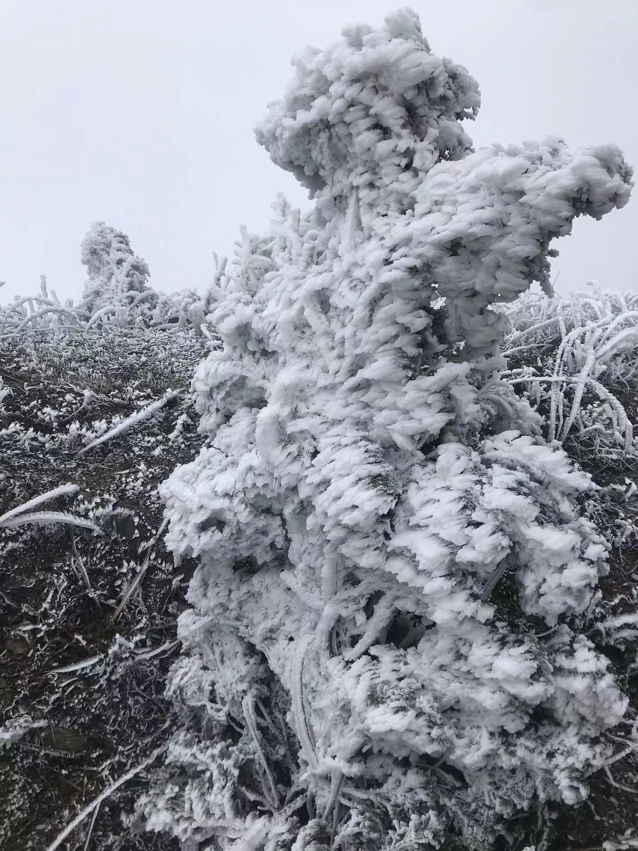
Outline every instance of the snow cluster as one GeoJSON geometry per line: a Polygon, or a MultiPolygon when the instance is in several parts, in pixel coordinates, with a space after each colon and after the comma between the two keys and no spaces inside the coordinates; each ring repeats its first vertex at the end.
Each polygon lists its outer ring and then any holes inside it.
{"type": "Polygon", "coordinates": [[[308,50],[295,61],[295,79],[256,132],[275,162],[293,173],[314,192],[315,206],[304,216],[280,200],[269,235],[244,237],[234,264],[217,277],[210,320],[223,344],[201,364],[194,379],[201,429],[210,439],[196,461],[177,469],[163,486],[172,551],[200,559],[178,629],[186,651],[173,670],[168,687],[182,724],[169,744],[162,779],[141,803],[148,829],[172,831],[188,850],[213,836],[222,849],[414,849],[440,844],[451,829],[473,847],[488,848],[502,820],[546,800],[581,801],[586,794],[585,775],[613,756],[604,733],[622,720],[627,705],[602,654],[584,633],[598,600],[597,581],[606,571],[608,545],[582,507],[597,496],[592,480],[540,437],[541,419],[499,374],[507,317],[493,306],[514,299],[536,281],[547,286],[550,241],[569,232],[576,215],[600,216],[628,199],[631,173],[617,148],[608,145],[573,154],[560,140],[474,152],[461,122],[479,109],[478,87],[463,68],[433,56],[412,11],[391,14],[382,28],[352,27],[326,51],[308,50]]]}

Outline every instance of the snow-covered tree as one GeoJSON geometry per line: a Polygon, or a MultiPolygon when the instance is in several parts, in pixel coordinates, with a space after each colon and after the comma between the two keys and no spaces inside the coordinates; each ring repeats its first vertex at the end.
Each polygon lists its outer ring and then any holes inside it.
{"type": "Polygon", "coordinates": [[[83,305],[90,313],[94,322],[115,314],[120,324],[128,324],[131,312],[141,301],[157,301],[157,294],[147,285],[150,272],[147,262],[133,253],[128,236],[103,222],[97,221],[91,225],[82,243],[81,250],[81,262],[87,267],[88,277],[84,290],[83,305]]]}
{"type": "Polygon", "coordinates": [[[560,140],[474,151],[462,123],[478,113],[479,87],[462,67],[433,55],[413,11],[389,15],[383,27],[352,26],[327,50],[308,49],[296,59],[293,83],[256,131],[273,160],[311,189],[315,206],[304,216],[280,201],[270,235],[244,238],[234,265],[218,277],[211,319],[223,343],[199,368],[195,380],[202,429],[210,438],[197,460],[177,470],[163,487],[170,522],[168,541],[176,555],[200,558],[179,628],[185,652],[170,676],[168,691],[183,720],[169,746],[161,779],[141,803],[147,828],[173,832],[189,850],[214,836],[217,849],[386,851],[431,848],[453,831],[472,848],[490,848],[496,834],[517,831],[507,818],[539,806],[549,801],[579,802],[586,796],[586,776],[612,758],[620,745],[605,733],[623,722],[627,704],[605,658],[587,633],[599,599],[598,580],[607,570],[608,544],[585,507],[597,497],[592,481],[562,450],[542,442],[539,416],[498,373],[507,317],[495,306],[548,279],[551,239],[568,234],[577,215],[599,217],[628,200],[632,172],[615,146],[607,145],[574,153],[560,140]]]}

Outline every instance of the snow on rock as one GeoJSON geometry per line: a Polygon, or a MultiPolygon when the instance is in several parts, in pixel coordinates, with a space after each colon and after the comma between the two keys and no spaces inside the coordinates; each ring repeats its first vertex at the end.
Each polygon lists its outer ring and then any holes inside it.
{"type": "Polygon", "coordinates": [[[193,609],[179,621],[185,652],[168,686],[183,723],[169,748],[163,779],[142,802],[149,828],[173,831],[190,848],[212,836],[223,849],[414,848],[440,844],[449,829],[457,830],[472,847],[487,848],[503,819],[547,799],[576,803],[586,795],[585,775],[613,752],[603,734],[623,718],[626,705],[606,661],[582,631],[596,606],[598,578],[606,572],[607,544],[581,507],[597,493],[590,478],[540,438],[540,418],[498,373],[507,318],[492,306],[515,298],[537,280],[547,287],[550,241],[569,232],[576,215],[600,216],[628,200],[631,171],[613,145],[574,153],[560,140],[473,152],[462,122],[478,112],[478,86],[463,68],[432,54],[413,11],[400,11],[379,28],[349,27],[339,42],[323,51],[309,49],[296,59],[293,83],[256,131],[272,158],[312,190],[315,206],[304,216],[280,199],[269,236],[244,236],[234,264],[216,279],[210,320],[223,344],[201,364],[194,379],[202,430],[210,439],[197,460],[177,470],[163,486],[172,550],[201,558],[188,594],[193,609]]]}

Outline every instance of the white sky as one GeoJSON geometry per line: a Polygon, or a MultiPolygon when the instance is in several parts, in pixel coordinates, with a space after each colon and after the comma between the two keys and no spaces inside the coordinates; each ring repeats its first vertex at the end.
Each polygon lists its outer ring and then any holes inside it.
{"type": "MultiPolygon", "coordinates": [[[[253,139],[252,128],[262,115],[267,102],[279,96],[290,75],[289,57],[307,44],[324,45],[336,38],[344,24],[359,21],[379,24],[390,9],[406,4],[389,0],[93,0],[0,0],[0,280],[8,281],[0,296],[36,293],[43,272],[60,297],[79,297],[84,277],[78,246],[90,222],[99,218],[129,234],[134,250],[149,262],[154,286],[165,291],[193,285],[203,290],[213,271],[212,252],[229,253],[241,223],[256,231],[266,228],[275,193],[282,191],[295,203],[304,203],[306,197],[292,177],[277,169],[253,139]]],[[[412,0],[434,52],[466,65],[482,86],[483,106],[477,122],[467,127],[477,145],[561,135],[574,147],[613,140],[623,148],[629,161],[638,166],[638,125],[633,104],[638,76],[638,0],[412,0]]],[[[574,236],[557,244],[562,254],[552,268],[562,292],[592,279],[614,288],[637,288],[638,189],[633,203],[601,221],[577,220],[574,236]]]]}

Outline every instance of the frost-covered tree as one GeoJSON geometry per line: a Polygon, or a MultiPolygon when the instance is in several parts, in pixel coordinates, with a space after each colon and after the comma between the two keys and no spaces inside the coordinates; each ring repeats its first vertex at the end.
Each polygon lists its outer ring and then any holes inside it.
{"type": "Polygon", "coordinates": [[[568,234],[577,215],[599,217],[628,200],[632,172],[612,145],[572,153],[561,140],[474,151],[461,122],[476,117],[479,87],[462,67],[432,54],[413,11],[389,15],[383,27],[352,26],[327,50],[308,49],[295,60],[295,79],[256,131],[274,162],[295,174],[314,196],[314,207],[304,216],[280,201],[271,233],[262,238],[245,235],[234,265],[219,277],[211,319],[223,343],[199,368],[195,380],[201,424],[210,441],[196,461],[178,469],[163,487],[170,524],[168,540],[176,555],[200,558],[179,628],[185,651],[167,686],[183,724],[168,746],[162,778],[141,803],[147,828],[174,832],[185,848],[214,847],[222,849],[383,851],[437,847],[451,831],[473,848],[488,848],[513,815],[553,800],[576,804],[586,796],[586,776],[612,758],[618,745],[605,733],[623,722],[627,704],[604,657],[587,634],[598,600],[597,580],[607,571],[608,544],[585,509],[596,497],[592,481],[560,450],[542,442],[539,417],[498,373],[507,319],[493,305],[513,300],[536,280],[547,288],[551,239],[568,234]]]}
{"type": "Polygon", "coordinates": [[[83,240],[81,248],[81,259],[88,272],[88,279],[85,285],[82,302],[74,312],[88,317],[87,328],[99,324],[113,323],[124,326],[135,323],[147,327],[165,328],[193,326],[200,334],[204,315],[204,304],[195,289],[186,289],[170,294],[157,292],[148,283],[150,271],[147,263],[133,252],[128,236],[103,222],[94,222],[83,240]]]}
{"type": "Polygon", "coordinates": [[[92,320],[97,321],[113,315],[117,316],[119,324],[128,324],[131,312],[140,302],[157,301],[157,294],[147,285],[150,272],[147,262],[133,253],[128,236],[103,222],[97,221],[91,225],[81,245],[81,261],[87,268],[88,276],[83,295],[83,306],[90,312],[92,320]]]}

